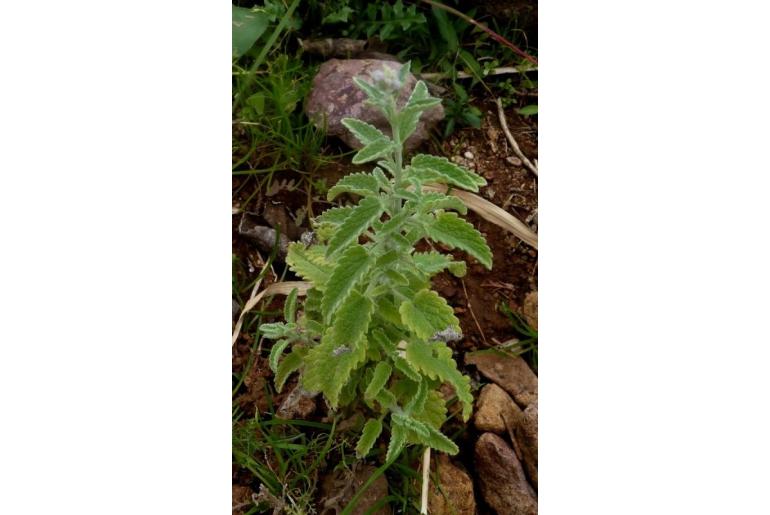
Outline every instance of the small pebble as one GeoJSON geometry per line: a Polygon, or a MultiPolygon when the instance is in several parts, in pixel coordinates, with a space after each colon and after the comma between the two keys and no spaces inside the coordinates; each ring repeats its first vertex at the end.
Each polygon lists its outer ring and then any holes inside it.
{"type": "Polygon", "coordinates": [[[510,164],[514,166],[520,166],[523,164],[521,160],[517,157],[513,156],[506,157],[506,161],[510,164]]]}
{"type": "Polygon", "coordinates": [[[468,151],[467,150],[464,154],[464,157],[467,159],[472,160],[474,159],[474,155],[472,152],[468,151]]]}

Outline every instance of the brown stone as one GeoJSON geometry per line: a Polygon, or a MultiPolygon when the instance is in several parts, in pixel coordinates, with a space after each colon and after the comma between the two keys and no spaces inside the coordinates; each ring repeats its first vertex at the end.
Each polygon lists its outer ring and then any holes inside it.
{"type": "Polygon", "coordinates": [[[522,310],[524,318],[530,327],[537,331],[538,325],[538,291],[536,290],[528,293],[525,297],[522,310]]]}
{"type": "Polygon", "coordinates": [[[469,475],[463,470],[453,464],[445,454],[435,455],[433,471],[437,469],[439,486],[432,482],[432,487],[429,491],[429,514],[434,515],[474,515],[476,509],[473,488],[473,483],[469,475]]]}
{"type": "Polygon", "coordinates": [[[521,453],[524,466],[531,483],[537,490],[538,480],[537,470],[538,464],[538,401],[534,400],[523,412],[517,420],[514,433],[521,453]]]}
{"type": "Polygon", "coordinates": [[[481,374],[495,383],[509,393],[520,407],[524,408],[533,401],[537,399],[537,377],[521,357],[513,357],[499,352],[486,350],[465,354],[465,364],[475,365],[481,374]]]}
{"type": "MultiPolygon", "coordinates": [[[[368,97],[353,82],[353,77],[359,77],[371,83],[371,73],[385,66],[398,70],[401,65],[391,61],[375,59],[332,59],[322,64],[313,81],[313,85],[306,106],[308,117],[319,127],[325,127],[328,135],[338,137],[353,148],[362,148],[360,142],[342,125],[341,120],[346,117],[353,117],[369,123],[390,136],[390,125],[378,108],[363,103],[368,97]]],[[[443,106],[437,105],[423,112],[414,134],[410,136],[405,145],[407,151],[412,151],[428,139],[430,130],[436,126],[444,117],[443,106]]],[[[405,104],[416,82],[416,78],[410,73],[399,95],[399,105],[405,104]]]]}
{"type": "Polygon", "coordinates": [[[521,410],[505,391],[494,383],[483,386],[479,396],[476,402],[476,410],[474,416],[474,423],[477,429],[481,431],[486,431],[493,432],[497,434],[507,434],[506,420],[509,427],[513,428],[520,415],[521,417],[521,410]]]}
{"type": "Polygon", "coordinates": [[[500,437],[492,433],[484,433],[477,442],[474,450],[475,466],[481,493],[486,503],[499,515],[537,515],[538,506],[535,492],[527,481],[523,468],[511,447],[500,437]]]}

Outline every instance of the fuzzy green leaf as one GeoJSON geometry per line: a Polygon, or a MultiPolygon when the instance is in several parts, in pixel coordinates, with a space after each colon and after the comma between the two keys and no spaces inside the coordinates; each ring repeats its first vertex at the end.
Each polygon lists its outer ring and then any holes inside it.
{"type": "Polygon", "coordinates": [[[384,100],[384,95],[375,87],[371,84],[365,81],[358,77],[354,77],[353,81],[360,89],[366,93],[370,100],[374,101],[377,103],[382,103],[384,100]]]}
{"type": "Polygon", "coordinates": [[[352,349],[348,346],[337,346],[331,341],[326,341],[311,349],[305,359],[305,371],[303,382],[305,388],[311,391],[317,391],[324,394],[332,408],[336,408],[338,404],[340,393],[349,380],[352,372],[365,358],[366,351],[364,342],[359,341],[354,344],[352,349]]]}
{"type": "Polygon", "coordinates": [[[393,162],[385,160],[377,161],[377,165],[386,170],[392,175],[395,175],[395,165],[393,162]]]}
{"type": "Polygon", "coordinates": [[[418,154],[411,159],[411,173],[416,173],[423,181],[428,180],[432,180],[445,183],[471,191],[478,192],[478,187],[486,185],[486,180],[482,177],[451,162],[447,158],[424,154],[418,154]]]}
{"type": "Polygon", "coordinates": [[[407,413],[412,414],[419,414],[423,410],[427,397],[428,390],[426,381],[420,380],[416,392],[404,408],[407,413]]]}
{"type": "Polygon", "coordinates": [[[340,307],[334,319],[334,325],[327,330],[320,344],[310,350],[307,355],[304,382],[306,389],[321,392],[326,396],[332,407],[336,408],[341,390],[350,379],[352,371],[365,360],[367,343],[365,335],[370,322],[373,306],[371,301],[354,290],[340,307]]]}
{"type": "Polygon", "coordinates": [[[430,338],[436,333],[450,327],[454,328],[459,332],[459,322],[452,309],[443,298],[433,291],[428,289],[422,289],[412,299],[404,301],[399,309],[403,323],[421,339],[426,340],[430,338]]]}
{"type": "Polygon", "coordinates": [[[403,228],[404,224],[407,219],[411,214],[406,210],[402,210],[397,214],[387,220],[377,232],[377,235],[380,237],[396,232],[403,228]]]}
{"type": "Polygon", "coordinates": [[[395,408],[398,404],[397,398],[395,396],[391,391],[386,388],[382,388],[375,398],[383,407],[387,409],[391,409],[395,408]]]}
{"type": "Polygon", "coordinates": [[[448,269],[450,273],[456,277],[460,278],[465,276],[467,272],[467,266],[465,262],[461,261],[454,261],[449,264],[448,269]]]}
{"type": "Polygon", "coordinates": [[[388,191],[391,186],[391,184],[389,180],[382,170],[381,168],[375,167],[372,173],[375,178],[377,179],[381,189],[388,191]]]}
{"type": "Polygon", "coordinates": [[[356,446],[356,453],[358,458],[361,459],[365,458],[373,446],[382,431],[382,424],[380,420],[376,419],[369,419],[366,423],[362,431],[362,433],[356,446]]]}
{"type": "Polygon", "coordinates": [[[459,451],[459,449],[453,441],[436,429],[426,424],[424,426],[430,434],[422,441],[428,446],[441,452],[444,452],[450,455],[456,455],[459,451]]]}
{"type": "Polygon", "coordinates": [[[286,261],[292,271],[303,278],[313,283],[316,288],[322,289],[332,270],[331,266],[320,256],[305,247],[302,243],[294,242],[289,245],[286,261]]]}
{"type": "Polygon", "coordinates": [[[298,293],[298,289],[294,288],[287,297],[284,306],[284,317],[286,321],[291,323],[296,322],[297,299],[298,293]]]}
{"type": "Polygon", "coordinates": [[[429,391],[421,410],[412,412],[412,415],[419,420],[437,429],[440,428],[446,419],[446,404],[441,394],[436,391],[429,391]]]}
{"type": "Polygon", "coordinates": [[[378,257],[375,265],[377,268],[381,268],[391,264],[399,260],[401,256],[401,254],[394,250],[392,250],[378,257]]]}
{"type": "Polygon", "coordinates": [[[282,391],[285,382],[290,375],[292,373],[301,367],[303,363],[303,359],[307,350],[296,347],[279,364],[276,371],[274,380],[278,394],[282,391]]]}
{"type": "Polygon", "coordinates": [[[386,463],[390,463],[396,459],[403,449],[406,443],[407,432],[405,428],[397,424],[393,424],[391,427],[391,437],[388,446],[386,457],[386,463]]]}
{"type": "Polygon", "coordinates": [[[442,254],[436,251],[432,251],[425,253],[414,253],[413,258],[415,266],[419,271],[430,277],[448,268],[450,272],[457,277],[463,277],[466,272],[466,264],[462,261],[453,261],[450,256],[442,254]]]}
{"type": "Polygon", "coordinates": [[[423,111],[441,103],[441,99],[437,98],[431,96],[425,83],[420,79],[415,85],[414,89],[411,94],[409,99],[404,108],[406,109],[423,111]]]}
{"type": "Polygon", "coordinates": [[[266,323],[259,326],[259,330],[267,339],[277,339],[289,336],[296,330],[296,325],[293,323],[286,323],[278,322],[276,323],[266,323]]]}
{"type": "Polygon", "coordinates": [[[402,274],[395,270],[391,269],[386,269],[383,276],[387,277],[391,284],[400,285],[409,285],[409,280],[402,274]]]}
{"type": "Polygon", "coordinates": [[[330,240],[325,255],[330,256],[357,239],[372,223],[380,217],[384,209],[383,203],[379,197],[367,197],[362,200],[350,213],[346,220],[341,224],[330,240]]]}
{"type": "Polygon", "coordinates": [[[407,62],[403,64],[400,68],[398,72],[398,79],[400,83],[404,84],[408,77],[410,71],[411,65],[411,61],[407,61],[407,62]]]}
{"type": "Polygon", "coordinates": [[[387,136],[378,129],[372,125],[363,121],[353,118],[343,118],[341,122],[354,136],[359,141],[365,146],[379,139],[388,139],[387,136]]]}
{"type": "Polygon", "coordinates": [[[378,363],[374,370],[372,378],[365,391],[364,395],[366,399],[374,399],[383,387],[389,380],[392,370],[391,366],[385,361],[378,363]]]}
{"type": "Polygon", "coordinates": [[[427,236],[431,239],[465,251],[474,257],[488,269],[492,269],[492,253],[484,238],[472,225],[460,218],[455,213],[447,212],[442,212],[436,215],[434,222],[427,224],[427,236]]]}
{"type": "Polygon", "coordinates": [[[412,256],[417,269],[426,274],[433,275],[442,271],[447,268],[452,261],[451,257],[440,253],[436,251],[429,251],[431,252],[420,253],[416,253],[412,256]]]}
{"type": "Polygon", "coordinates": [[[428,438],[430,434],[426,425],[421,422],[402,413],[391,413],[391,420],[394,425],[399,425],[415,433],[423,438],[428,438]]]}
{"type": "Polygon", "coordinates": [[[327,323],[331,320],[332,314],[348,297],[356,285],[372,266],[373,258],[364,247],[356,244],[344,251],[326,283],[321,307],[323,316],[327,323]]]}
{"type": "Polygon", "coordinates": [[[415,131],[421,115],[422,114],[421,110],[414,108],[406,108],[399,113],[397,119],[398,134],[399,138],[398,144],[403,144],[415,131]]]}
{"type": "Polygon", "coordinates": [[[286,348],[291,342],[285,339],[279,341],[275,343],[271,349],[269,356],[269,364],[270,368],[273,372],[277,372],[278,368],[278,361],[286,348]]]}
{"type": "Polygon", "coordinates": [[[432,379],[438,379],[452,385],[463,406],[463,419],[467,420],[472,412],[473,398],[470,389],[470,379],[459,372],[455,362],[452,357],[452,351],[442,342],[431,342],[409,341],[406,348],[405,357],[409,364],[432,379]]]}
{"type": "Polygon", "coordinates": [[[328,209],[321,214],[315,219],[316,223],[329,223],[338,225],[344,222],[351,214],[354,208],[351,206],[346,206],[342,207],[337,207],[328,209]]]}
{"type": "Polygon", "coordinates": [[[331,201],[342,193],[351,193],[365,197],[379,194],[379,183],[376,177],[370,174],[364,173],[354,173],[346,176],[339,180],[327,193],[327,200],[331,201]]]}
{"type": "Polygon", "coordinates": [[[451,209],[459,212],[464,215],[467,214],[467,206],[457,197],[435,192],[430,192],[423,195],[420,211],[424,213],[433,212],[442,209],[451,209]]]}
{"type": "Polygon", "coordinates": [[[397,355],[392,357],[393,362],[396,368],[402,375],[411,380],[417,382],[422,379],[419,373],[413,369],[405,359],[397,355]]]}
{"type": "Polygon", "coordinates": [[[379,159],[387,155],[393,151],[393,143],[390,139],[382,138],[368,144],[356,153],[352,160],[352,164],[360,164],[379,159]]]}

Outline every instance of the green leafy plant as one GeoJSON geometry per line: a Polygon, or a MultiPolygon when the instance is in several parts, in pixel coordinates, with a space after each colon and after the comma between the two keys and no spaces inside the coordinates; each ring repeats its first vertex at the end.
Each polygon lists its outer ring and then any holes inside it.
{"type": "Polygon", "coordinates": [[[467,252],[489,269],[492,265],[492,254],[482,235],[456,213],[466,214],[466,207],[455,196],[421,190],[424,183],[438,183],[474,191],[487,182],[481,177],[441,157],[418,153],[406,165],[402,148],[424,111],[440,103],[440,99],[431,97],[424,82],[418,81],[404,106],[396,102],[410,69],[408,63],[398,70],[388,67],[373,73],[371,83],[356,77],[355,82],[368,96],[368,103],[379,108],[390,122],[392,137],[360,120],[348,118],[342,122],[364,146],[353,156],[353,164],[377,162],[371,173],[350,173],[327,191],[329,201],[346,192],[362,197],[357,205],[331,208],[315,219],[315,244],[291,243],[286,260],[291,270],[312,283],[300,313],[295,290],[288,296],[284,308],[285,322],[262,324],[260,331],[274,342],[269,359],[279,391],[293,371],[301,371],[303,388],[322,393],[332,409],[361,401],[372,415],[365,424],[356,449],[360,458],[367,455],[387,424],[391,432],[386,459],[390,463],[407,444],[421,444],[454,455],[459,449],[440,429],[446,418],[446,405],[437,388],[444,382],[452,385],[462,406],[462,417],[467,420],[473,409],[469,378],[460,373],[446,342],[460,337],[460,324],[448,302],[430,288],[430,278],[444,269],[457,276],[465,275],[466,264],[434,249],[420,253],[414,249],[418,242],[438,243],[467,252]]]}

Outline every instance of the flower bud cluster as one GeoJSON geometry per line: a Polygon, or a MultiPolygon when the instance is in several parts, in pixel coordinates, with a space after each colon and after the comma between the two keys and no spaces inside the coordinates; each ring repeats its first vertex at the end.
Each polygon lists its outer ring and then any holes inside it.
{"type": "Polygon", "coordinates": [[[389,66],[385,66],[382,68],[374,71],[370,74],[373,80],[373,85],[386,94],[394,95],[400,92],[404,84],[399,79],[398,72],[389,66]]]}

